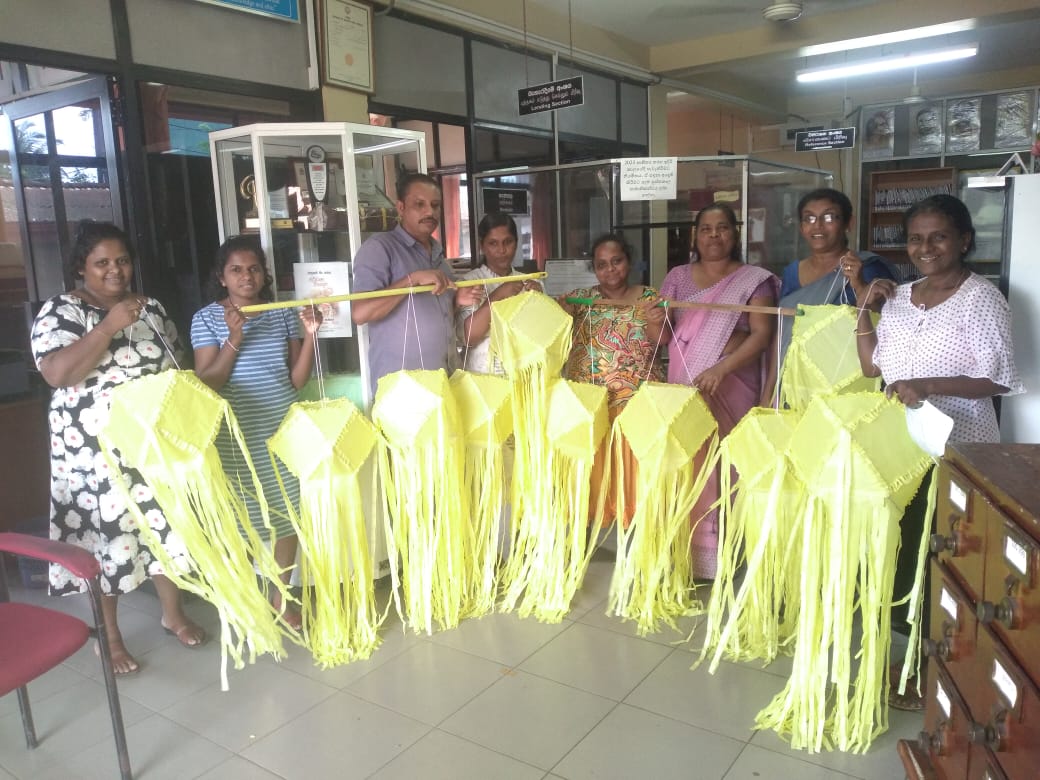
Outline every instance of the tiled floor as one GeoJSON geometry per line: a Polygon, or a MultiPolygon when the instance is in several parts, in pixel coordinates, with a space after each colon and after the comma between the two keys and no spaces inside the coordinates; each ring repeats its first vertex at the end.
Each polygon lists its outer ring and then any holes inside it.
{"type": "MultiPolygon", "coordinates": [[[[921,716],[892,711],[890,728],[864,756],[794,752],[774,733],[753,731],[754,715],[782,689],[789,662],[778,661],[769,668],[723,662],[716,675],[692,667],[696,643],[673,631],[639,639],[631,626],[604,614],[612,562],[608,553],[598,553],[569,618],[554,626],[499,613],[426,638],[403,633],[396,618],[387,619],[382,645],[369,660],[325,671],[316,668],[303,650],[293,646],[282,663],[266,657],[230,676],[230,692],[220,692],[218,643],[189,652],[159,628],[157,599],[144,589],[121,600],[120,615],[126,641],[143,666],[140,674],[119,680],[134,773],[143,780],[199,778],[227,780],[262,778],[494,779],[503,778],[675,778],[714,780],[861,778],[887,780],[903,777],[894,742],[918,734],[921,716]]],[[[59,780],[116,777],[116,763],[103,687],[93,650],[87,648],[29,687],[41,743],[35,751],[25,749],[15,695],[0,698],[0,779],[59,780]]],[[[214,610],[196,601],[188,609],[211,633],[217,630],[214,610]]],[[[76,596],[56,601],[71,612],[87,608],[76,596]]],[[[20,590],[15,597],[55,601],[36,591],[20,590]]]]}

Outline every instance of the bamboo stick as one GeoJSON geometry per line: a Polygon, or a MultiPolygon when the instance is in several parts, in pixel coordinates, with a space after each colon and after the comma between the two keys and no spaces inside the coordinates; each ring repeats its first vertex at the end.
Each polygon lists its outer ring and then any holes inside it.
{"type": "MultiPolygon", "coordinates": [[[[240,307],[242,313],[252,313],[284,308],[296,308],[327,303],[362,300],[399,295],[427,292],[434,290],[434,285],[422,285],[413,287],[393,288],[371,291],[302,299],[253,304],[240,307]]],[[[535,272],[535,273],[471,280],[462,280],[455,282],[455,287],[471,287],[510,282],[542,279],[547,276],[547,272],[535,272]]]]}
{"type": "MultiPolygon", "coordinates": [[[[801,310],[792,308],[748,305],[676,301],[661,299],[656,305],[667,308],[684,309],[700,309],[716,311],[733,311],[772,314],[780,314],[790,316],[798,316],[802,314],[801,310]]],[[[628,306],[638,305],[639,301],[627,301],[620,299],[568,297],[564,299],[566,303],[581,305],[628,306]]]]}

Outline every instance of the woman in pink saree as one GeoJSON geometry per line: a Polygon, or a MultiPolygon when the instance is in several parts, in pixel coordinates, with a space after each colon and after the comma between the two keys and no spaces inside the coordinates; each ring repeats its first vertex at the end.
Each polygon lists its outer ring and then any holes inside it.
{"type": "MultiPolygon", "coordinates": [[[[720,438],[725,436],[760,399],[775,329],[775,316],[769,314],[688,309],[674,310],[669,351],[668,382],[687,384],[699,390],[717,420],[720,438]]],[[[716,203],[700,211],[694,224],[694,251],[691,263],[670,270],[660,288],[663,299],[720,304],[776,305],[780,280],[765,268],[745,264],[740,258],[739,235],[736,215],[728,205],[716,203]]],[[[718,542],[717,511],[707,511],[720,498],[717,472],[708,482],[690,517],[695,524],[692,540],[693,571],[696,579],[715,579],[718,542]]]]}

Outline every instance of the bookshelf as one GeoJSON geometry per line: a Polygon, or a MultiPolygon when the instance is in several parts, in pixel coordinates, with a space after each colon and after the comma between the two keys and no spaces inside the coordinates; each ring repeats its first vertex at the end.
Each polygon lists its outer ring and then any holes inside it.
{"type": "Polygon", "coordinates": [[[904,212],[911,206],[924,198],[938,194],[956,195],[958,183],[956,170],[951,167],[922,169],[877,171],[870,173],[868,211],[867,249],[884,257],[903,271],[905,278],[913,274],[906,251],[905,238],[902,221],[904,212]]]}

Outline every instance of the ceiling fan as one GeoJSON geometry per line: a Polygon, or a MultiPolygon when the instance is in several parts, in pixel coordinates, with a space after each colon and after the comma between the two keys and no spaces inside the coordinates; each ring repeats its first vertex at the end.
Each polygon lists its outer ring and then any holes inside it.
{"type": "MultiPolygon", "coordinates": [[[[704,15],[734,15],[751,13],[758,9],[766,20],[779,23],[794,21],[803,14],[807,0],[773,0],[769,4],[759,9],[737,6],[732,3],[718,2],[701,4],[665,5],[651,12],[650,17],[659,20],[672,20],[693,18],[704,15]]],[[[760,0],[763,4],[767,0],[760,0]]]]}

